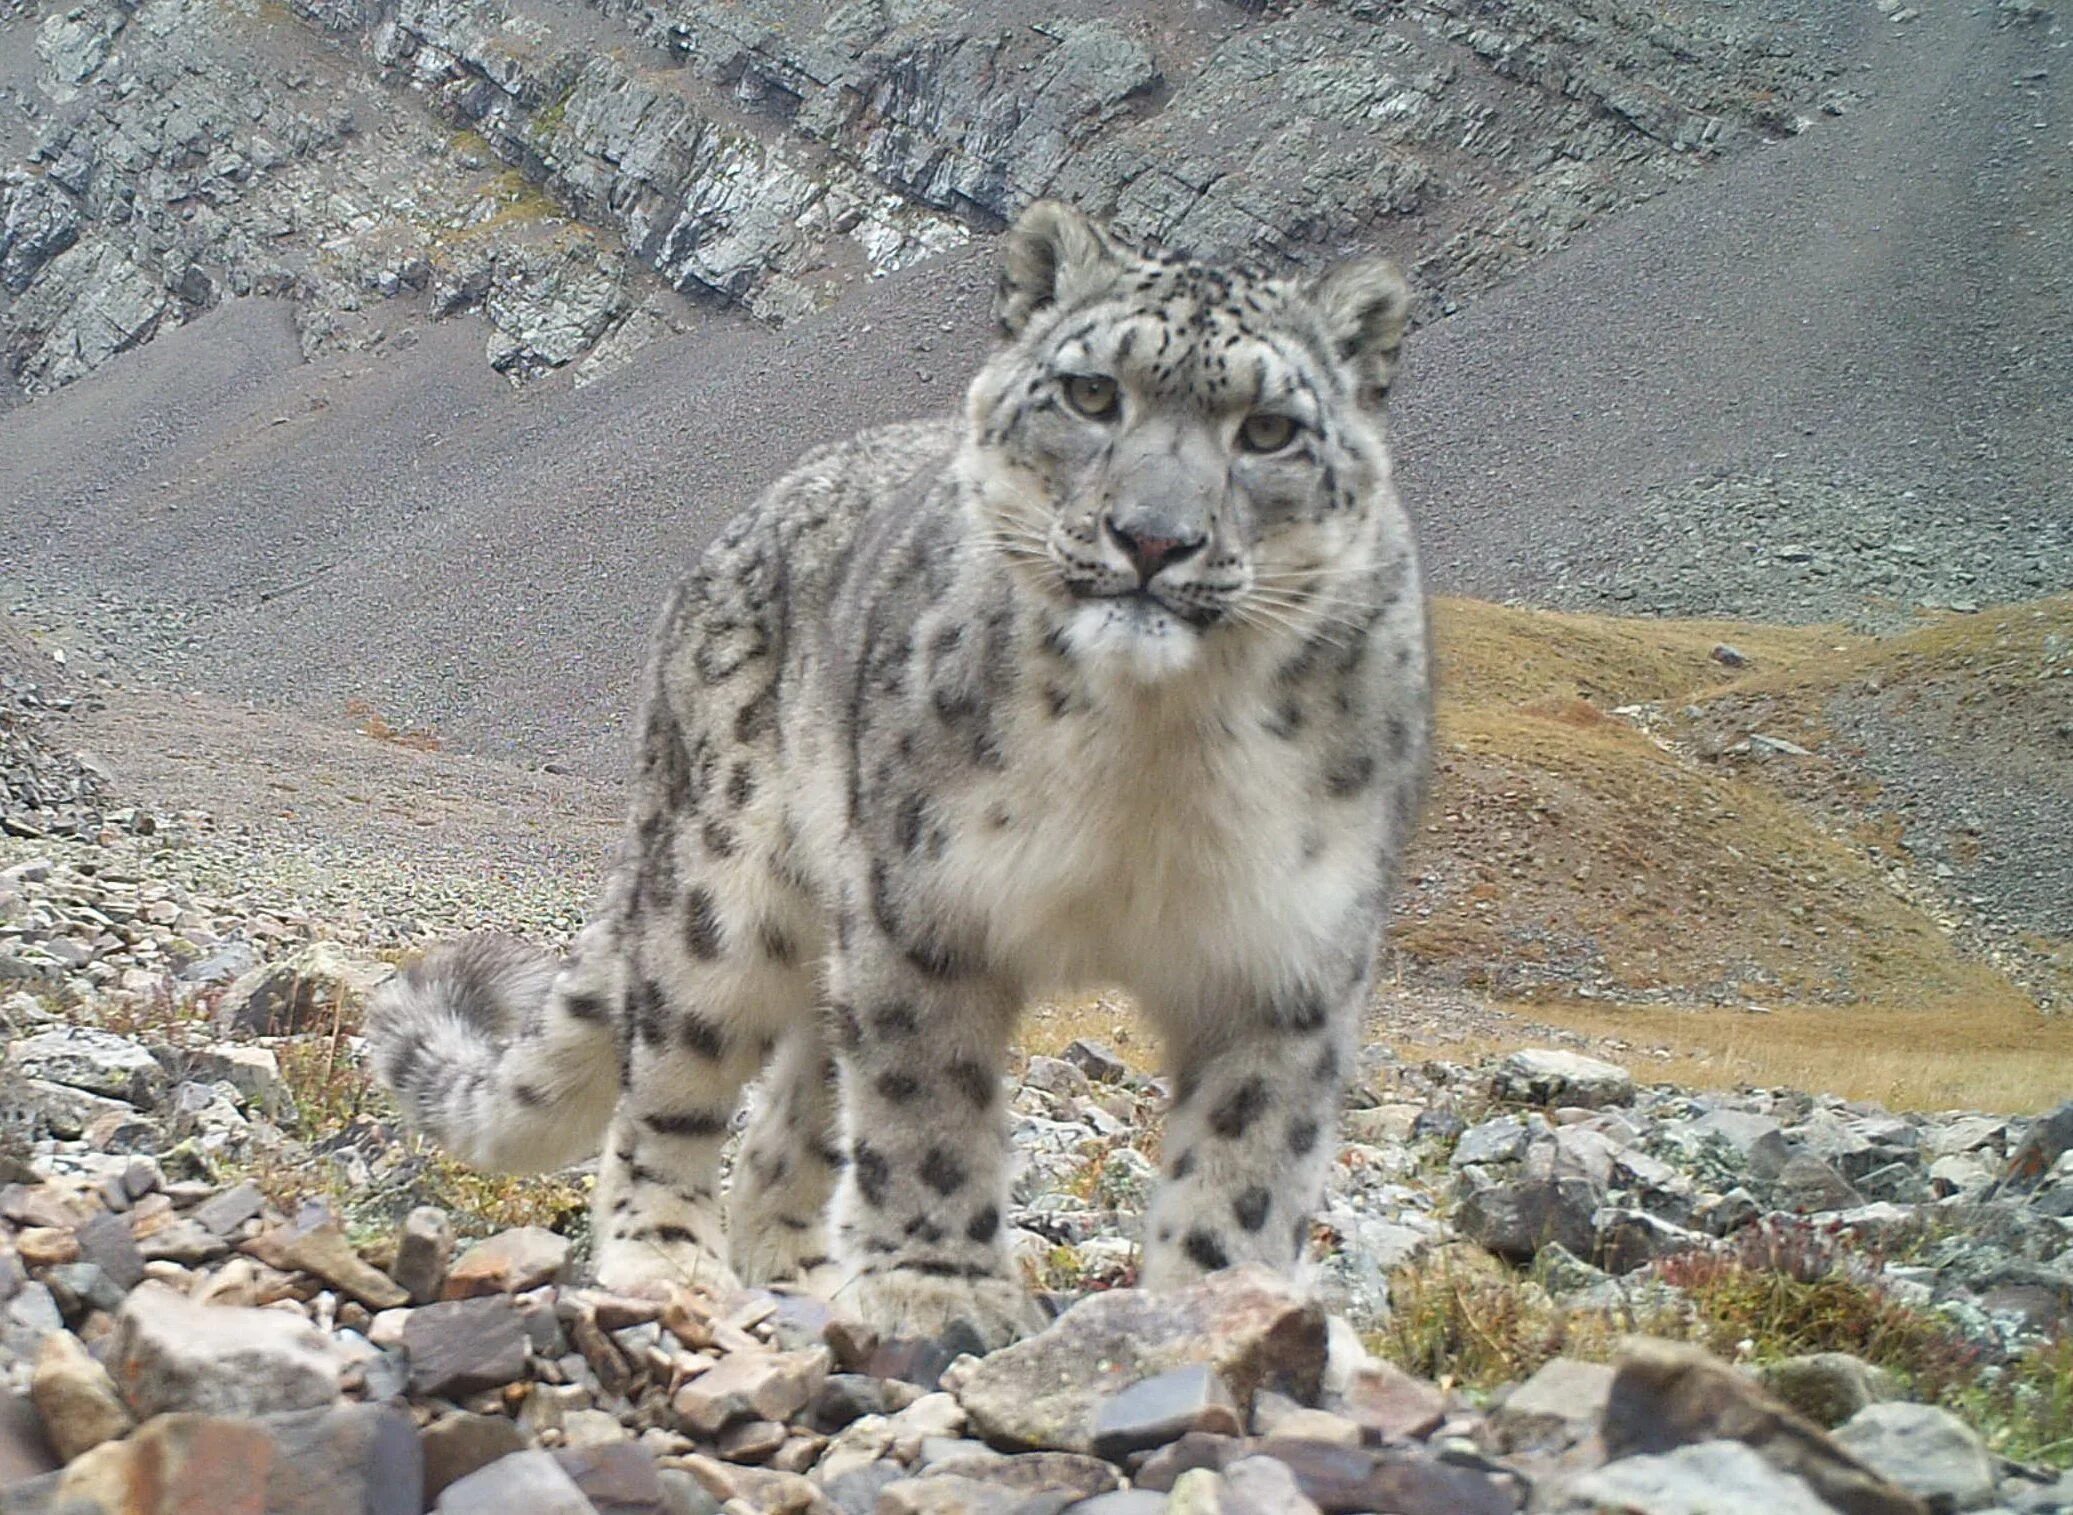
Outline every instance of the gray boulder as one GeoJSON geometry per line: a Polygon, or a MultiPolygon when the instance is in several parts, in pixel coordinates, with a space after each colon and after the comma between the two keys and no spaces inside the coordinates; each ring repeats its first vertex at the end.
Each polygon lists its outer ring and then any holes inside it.
{"type": "Polygon", "coordinates": [[[1896,1485],[1922,1498],[1935,1515],[1982,1509],[1995,1502],[1994,1463],[1979,1435],[1951,1413],[1933,1406],[1903,1402],[1871,1404],[1835,1430],[1835,1441],[1896,1485]]]}
{"type": "Polygon", "coordinates": [[[1500,1099],[1540,1105],[1598,1108],[1632,1103],[1635,1087],[1632,1075],[1619,1066],[1574,1053],[1544,1049],[1528,1049],[1511,1054],[1500,1066],[1493,1080],[1493,1094],[1500,1099]]]}
{"type": "Polygon", "coordinates": [[[1556,1510],[1565,1515],[1599,1515],[1610,1510],[1625,1515],[1747,1515],[1760,1510],[1766,1515],[1835,1515],[1835,1509],[1814,1494],[1803,1480],[1773,1468],[1760,1454],[1737,1440],[1714,1440],[1660,1454],[1624,1458],[1601,1467],[1570,1484],[1556,1510]]]}
{"type": "Polygon", "coordinates": [[[191,1411],[224,1416],[246,1416],[330,1406],[339,1399],[341,1359],[330,1339],[295,1314],[268,1309],[199,1305],[153,1281],[134,1289],[118,1319],[111,1365],[118,1390],[140,1420],[169,1411],[191,1411]]]}

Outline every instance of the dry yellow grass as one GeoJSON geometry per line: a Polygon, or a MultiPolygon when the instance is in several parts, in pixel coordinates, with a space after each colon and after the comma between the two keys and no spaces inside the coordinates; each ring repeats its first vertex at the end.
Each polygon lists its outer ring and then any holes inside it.
{"type": "Polygon", "coordinates": [[[1730,621],[1637,619],[1528,610],[1463,599],[1441,598],[1433,601],[1432,620],[1442,716],[1463,708],[1522,707],[1539,701],[1585,699],[1603,709],[1649,701],[1679,699],[1738,680],[1737,674],[1711,658],[1713,647],[1728,642],[1751,658],[1755,668],[1788,672],[1875,644],[1832,627],[1773,627],[1730,621]]]}
{"type": "Polygon", "coordinates": [[[1810,1089],[1876,1102],[1890,1109],[1969,1109],[2026,1114],[2055,1106],[2069,1095],[2067,1068],[2073,1068],[2073,1018],[2012,1006],[1921,1008],[1903,1003],[1777,1008],[1760,1013],[1708,1008],[1550,1001],[1506,1006],[1523,1020],[1520,1032],[1430,1048],[1410,1039],[1392,1041],[1402,1056],[1430,1054],[1456,1060],[1510,1051],[1544,1041],[1532,1028],[1550,1026],[1586,1034],[1643,1080],[1706,1088],[1779,1087],[1810,1089]]]}
{"type": "Polygon", "coordinates": [[[1983,646],[2000,647],[1995,668],[2017,669],[2073,610],[2069,599],[1878,641],[1836,630],[1562,615],[1445,599],[1434,606],[1435,639],[1442,680],[1433,800],[1411,857],[1396,944],[1425,971],[1493,995],[1555,992],[1582,970],[1613,995],[2020,1008],[2032,1000],[1997,970],[1970,958],[1934,920],[1893,891],[1865,842],[1763,776],[1690,761],[1609,711],[1652,702],[1673,710],[1755,687],[1795,691],[1794,705],[1818,711],[1821,692],[1933,661],[1972,678],[1983,646]],[[1749,670],[1729,670],[1710,655],[1725,640],[1754,660],[1749,670]]]}
{"type": "Polygon", "coordinates": [[[1975,614],[1945,615],[1916,630],[1885,638],[1824,636],[1829,648],[1816,654],[1759,658],[1756,668],[1731,682],[1735,693],[1753,696],[1805,693],[1817,695],[1871,678],[1888,687],[1949,679],[1962,680],[1962,697],[1973,702],[2022,694],[2065,674],[2073,636],[2073,593],[1989,608],[1975,614]]]}

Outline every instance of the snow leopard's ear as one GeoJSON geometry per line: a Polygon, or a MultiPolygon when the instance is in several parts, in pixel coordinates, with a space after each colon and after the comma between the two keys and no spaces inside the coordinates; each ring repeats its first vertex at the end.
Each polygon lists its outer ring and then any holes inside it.
{"type": "Polygon", "coordinates": [[[1123,268],[1123,259],[1101,228],[1078,209],[1057,200],[1039,200],[1024,210],[1003,237],[1000,273],[995,312],[1002,329],[1010,338],[1020,335],[1033,317],[1052,306],[1073,304],[1104,289],[1123,268]]]}
{"type": "Polygon", "coordinates": [[[1409,287],[1393,263],[1378,257],[1344,263],[1326,272],[1310,286],[1309,295],[1337,355],[1355,370],[1362,405],[1379,408],[1386,396],[1406,328],[1410,302],[1409,287]]]}

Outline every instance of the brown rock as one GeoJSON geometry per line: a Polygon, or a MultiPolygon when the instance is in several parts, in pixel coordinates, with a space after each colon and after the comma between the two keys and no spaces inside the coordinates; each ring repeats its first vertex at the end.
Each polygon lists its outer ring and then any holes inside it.
{"type": "Polygon", "coordinates": [[[1332,1407],[1362,1428],[1364,1440],[1371,1443],[1423,1439],[1443,1423],[1446,1412],[1444,1397],[1437,1388],[1380,1359],[1370,1359],[1354,1369],[1345,1387],[1332,1407]]]}
{"type": "Polygon", "coordinates": [[[79,1261],[81,1254],[78,1239],[73,1230],[39,1226],[23,1230],[15,1239],[16,1250],[24,1266],[34,1271],[79,1261]]]}
{"type": "Polygon", "coordinates": [[[571,1341],[609,1394],[624,1394],[633,1381],[635,1371],[624,1354],[590,1311],[581,1309],[570,1324],[571,1341]]]}
{"type": "Polygon", "coordinates": [[[668,1514],[670,1508],[652,1455],[636,1446],[625,1442],[555,1451],[554,1458],[568,1477],[602,1515],[668,1514]]]}
{"type": "Polygon", "coordinates": [[[528,1341],[520,1315],[509,1297],[498,1295],[471,1300],[439,1303],[411,1311],[403,1326],[403,1346],[410,1359],[410,1389],[416,1395],[455,1398],[516,1382],[527,1373],[528,1341]]]}
{"type": "Polygon", "coordinates": [[[1641,1337],[1628,1343],[1618,1364],[1600,1429],[1609,1459],[1661,1453],[1699,1442],[1731,1439],[1749,1446],[1777,1470],[1797,1477],[1842,1515],[1927,1515],[1922,1502],[1887,1483],[1813,1424],[1772,1399],[1736,1370],[1694,1347],[1641,1337]]]}
{"type": "Polygon", "coordinates": [[[1345,1417],[1326,1410],[1299,1405],[1282,1395],[1266,1392],[1256,1398],[1253,1417],[1253,1428],[1256,1434],[1268,1438],[1317,1442],[1346,1447],[1361,1447],[1366,1439],[1359,1424],[1345,1417]]]}
{"type": "Polygon", "coordinates": [[[1348,1448],[1317,1442],[1269,1439],[1259,1444],[1259,1451],[1287,1465],[1303,1494],[1325,1512],[1387,1510],[1396,1515],[1514,1515],[1523,1501],[1513,1479],[1438,1460],[1423,1449],[1390,1451],[1348,1448]]]}
{"type": "Polygon", "coordinates": [[[950,1476],[973,1478],[1026,1494],[1068,1492],[1079,1498],[1090,1498],[1118,1487],[1116,1468],[1100,1458],[1053,1450],[1018,1454],[976,1453],[952,1456],[929,1463],[927,1477],[950,1476]]]}
{"type": "Polygon", "coordinates": [[[801,1473],[809,1472],[819,1460],[828,1445],[828,1437],[810,1433],[793,1433],[770,1459],[768,1465],[778,1471],[801,1473]]]}
{"type": "Polygon", "coordinates": [[[514,1422],[504,1417],[459,1413],[443,1417],[424,1430],[421,1436],[424,1460],[425,1498],[434,1500],[447,1486],[503,1457],[525,1449],[526,1440],[514,1422]]]}
{"type": "Polygon", "coordinates": [[[663,1304],[658,1300],[598,1293],[586,1293],[583,1297],[594,1313],[598,1325],[608,1333],[657,1321],[663,1313],[663,1304]]]}
{"type": "Polygon", "coordinates": [[[1021,1491],[1005,1488],[983,1479],[956,1475],[938,1476],[904,1478],[887,1484],[878,1493],[873,1515],[1009,1515],[1018,1510],[1029,1496],[1021,1491]]]}
{"type": "Polygon", "coordinates": [[[57,1469],[61,1462],[44,1433],[41,1418],[27,1395],[0,1391],[0,1491],[57,1469]]]}
{"type": "Polygon", "coordinates": [[[445,1283],[454,1243],[451,1221],[444,1210],[429,1205],[414,1208],[405,1219],[399,1237],[393,1274],[397,1283],[406,1290],[413,1304],[427,1304],[439,1299],[445,1283]]]}
{"type": "Polygon", "coordinates": [[[11,1184],[0,1190],[0,1216],[22,1228],[44,1228],[71,1231],[84,1217],[84,1208],[68,1194],[48,1183],[33,1185],[11,1184]]]}
{"type": "Polygon", "coordinates": [[[671,1404],[682,1427],[691,1434],[711,1439],[733,1423],[753,1419],[783,1422],[800,1413],[816,1395],[827,1377],[830,1359],[824,1348],[782,1353],[734,1352],[713,1368],[681,1386],[671,1404]]]}
{"type": "Polygon", "coordinates": [[[1079,1302],[1043,1333],[981,1359],[961,1387],[960,1396],[975,1428],[995,1444],[1091,1452],[1095,1409],[1111,1393],[1169,1370],[1199,1362],[1215,1369],[1241,1406],[1261,1387],[1276,1387],[1303,1401],[1316,1400],[1328,1351],[1323,1308],[1268,1269],[1244,1265],[1160,1295],[1132,1289],[1095,1294],[1079,1302]]]}
{"type": "Polygon", "coordinates": [[[787,1430],[783,1423],[760,1419],[736,1423],[720,1433],[715,1444],[720,1455],[731,1461],[763,1464],[783,1446],[787,1438],[787,1430]]]}
{"type": "Polygon", "coordinates": [[[827,1498],[816,1484],[804,1476],[730,1464],[700,1454],[681,1458],[681,1465],[712,1498],[723,1503],[739,1499],[743,1507],[760,1515],[844,1515],[840,1508],[827,1498]]]}
{"type": "Polygon", "coordinates": [[[1136,1466],[1132,1481],[1136,1488],[1162,1492],[1172,1490],[1183,1474],[1200,1469],[1220,1471],[1230,1463],[1246,1455],[1250,1445],[1246,1439],[1202,1433],[1189,1433],[1176,1441],[1153,1452],[1136,1466]]]}
{"type": "Polygon", "coordinates": [[[70,1331],[56,1331],[45,1339],[37,1355],[30,1393],[52,1448],[63,1462],[69,1462],[97,1445],[126,1436],[136,1424],[117,1394],[109,1374],[70,1331]]]}
{"type": "Polygon", "coordinates": [[[406,1291],[385,1274],[360,1258],[338,1221],[321,1205],[310,1205],[295,1220],[265,1232],[245,1243],[240,1249],[273,1267],[307,1273],[342,1291],[374,1310],[397,1308],[410,1302],[406,1291]]]}
{"type": "Polygon", "coordinates": [[[152,1503],[140,1507],[156,1515],[267,1515],[267,1481],[274,1459],[274,1444],[264,1426],[203,1415],[171,1414],[152,1419],[127,1440],[107,1442],[89,1451],[57,1475],[50,1508],[127,1515],[140,1508],[132,1495],[148,1489],[152,1503]]]}
{"type": "Polygon", "coordinates": [[[452,1265],[441,1289],[442,1299],[459,1300],[490,1294],[516,1294],[559,1281],[567,1263],[569,1244],[565,1238],[543,1228],[528,1226],[505,1231],[470,1248],[452,1265]]]}

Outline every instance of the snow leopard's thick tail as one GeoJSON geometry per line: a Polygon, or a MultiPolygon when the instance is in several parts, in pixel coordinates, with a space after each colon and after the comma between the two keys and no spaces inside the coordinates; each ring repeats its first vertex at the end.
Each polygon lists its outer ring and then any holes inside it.
{"type": "Polygon", "coordinates": [[[411,1124],[472,1165],[504,1172],[546,1171],[579,1162],[597,1150],[619,1096],[616,976],[609,944],[593,940],[594,926],[565,963],[512,937],[483,932],[439,945],[384,986],[369,1006],[366,1034],[371,1063],[411,1124]]]}

